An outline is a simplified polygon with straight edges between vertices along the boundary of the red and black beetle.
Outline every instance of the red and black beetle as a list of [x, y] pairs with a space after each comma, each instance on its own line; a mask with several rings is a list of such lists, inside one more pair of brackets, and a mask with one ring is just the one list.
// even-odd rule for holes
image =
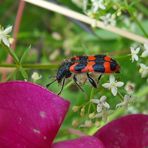
[[74, 81], [79, 88], [83, 91], [83, 90], [79, 84], [76, 76], [78, 74], [86, 73], [88, 80], [93, 87], [97, 88], [97, 85], [93, 78], [90, 75], [90, 73], [96, 72], [94, 73], [99, 73], [100, 75], [98, 78], [99, 81], [102, 75], [102, 74], [107, 73], [109, 74], [114, 73], [119, 73], [120, 71], [120, 67], [118, 63], [115, 60], [108, 56], [104, 55], [96, 55], [94, 56], [76, 56], [64, 61], [60, 66], [58, 69], [55, 80], [48, 84], [47, 85], [48, 88], [53, 82], [57, 81], [58, 83], [62, 83], [62, 86], [60, 91], [58, 94], [58, 95], [62, 92], [65, 82], [66, 78], [68, 78], [72, 76]]

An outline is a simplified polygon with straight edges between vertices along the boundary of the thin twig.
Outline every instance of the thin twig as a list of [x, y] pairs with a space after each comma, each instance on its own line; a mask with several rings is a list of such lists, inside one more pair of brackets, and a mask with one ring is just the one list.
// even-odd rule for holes
[[17, 13], [15, 24], [13, 31], [13, 43], [11, 44], [11, 48], [14, 49], [16, 48], [17, 37], [19, 30], [22, 17], [25, 5], [25, 1], [21, 0], [20, 0], [19, 7]]
[[63, 7], [61, 6], [59, 6], [50, 2], [49, 2], [42, 0], [23, 0], [27, 2], [43, 8], [56, 12], [61, 14], [72, 18], [83, 22], [89, 24], [90, 24], [90, 25], [95, 23], [96, 25], [96, 27], [103, 28], [101, 29], [107, 30], [111, 32], [115, 33], [121, 36], [137, 42], [142, 43], [148, 43], [148, 39], [136, 34], [129, 32], [125, 30], [123, 30], [117, 27], [109, 25], [107, 26], [105, 26], [103, 22], [99, 21], [98, 21], [87, 16], [71, 10]]
[[[59, 64], [21, 64], [21, 67], [25, 68], [26, 69], [51, 69], [49, 70], [57, 69]], [[4, 69], [14, 68], [18, 68], [20, 65], [12, 64], [0, 64], [0, 68], [6, 68]]]
[[[16, 46], [17, 37], [19, 30], [22, 17], [23, 11], [24, 11], [25, 1], [21, 0], [20, 1], [17, 13], [15, 24], [13, 30], [13, 44], [12, 42], [11, 47], [14, 51], [15, 50]], [[6, 62], [8, 63], [12, 63], [13, 58], [12, 57], [11, 55], [8, 55]], [[3, 71], [2, 74], [2, 80], [5, 80], [6, 78], [6, 76], [7, 72], [5, 71]]]

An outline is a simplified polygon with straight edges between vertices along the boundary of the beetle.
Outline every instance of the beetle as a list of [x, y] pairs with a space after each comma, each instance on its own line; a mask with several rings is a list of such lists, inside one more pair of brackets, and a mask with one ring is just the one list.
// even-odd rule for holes
[[107, 73], [105, 74], [118, 73], [120, 72], [120, 67], [118, 63], [113, 59], [110, 57], [106, 55], [95, 55], [93, 56], [76, 56], [66, 60], [62, 63], [58, 69], [56, 76], [56, 78], [50, 83], [45, 86], [48, 87], [53, 83], [56, 81], [59, 83], [62, 83], [62, 86], [60, 91], [59, 91], [58, 95], [62, 92], [65, 82], [66, 79], [72, 76], [75, 83], [82, 91], [84, 91], [78, 83], [77, 76], [79, 74], [86, 73], [88, 81], [89, 81], [91, 85], [95, 88], [97, 88], [97, 85], [95, 81], [90, 74], [91, 73], [97, 73], [101, 75], [98, 78], [98, 82], [101, 78], [102, 74]]

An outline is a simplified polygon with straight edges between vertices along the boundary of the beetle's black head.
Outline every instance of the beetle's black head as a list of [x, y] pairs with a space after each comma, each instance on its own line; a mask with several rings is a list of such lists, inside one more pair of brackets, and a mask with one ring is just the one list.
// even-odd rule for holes
[[69, 71], [69, 69], [72, 64], [72, 62], [67, 60], [68, 61], [64, 61], [60, 66], [58, 69], [56, 76], [56, 77], [53, 81], [46, 85], [47, 88], [53, 83], [57, 81], [59, 83], [61, 83], [62, 79], [64, 82], [65, 78], [66, 78], [70, 77], [72, 73]]
[[63, 78], [67, 78], [71, 76], [71, 71], [70, 73], [69, 69], [72, 64], [70, 61], [64, 61], [59, 68], [57, 72], [56, 79], [58, 82], [59, 84], [61, 82]]

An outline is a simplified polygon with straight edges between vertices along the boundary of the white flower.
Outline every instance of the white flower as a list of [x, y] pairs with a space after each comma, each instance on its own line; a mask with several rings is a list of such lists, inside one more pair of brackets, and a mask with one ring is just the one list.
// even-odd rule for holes
[[148, 74], [148, 66], [146, 66], [146, 65], [141, 63], [140, 66], [139, 72], [141, 73], [141, 77], [143, 78], [147, 76]]
[[10, 45], [9, 39], [9, 35], [8, 35], [12, 30], [12, 26], [7, 27], [6, 29], [0, 28], [0, 43], [2, 41], [5, 45], [9, 47]]
[[99, 101], [99, 99], [93, 99], [90, 101], [97, 104], [97, 112], [99, 113], [103, 111], [101, 110], [108, 109], [110, 108], [110, 106], [106, 101], [106, 96], [102, 96]]
[[95, 14], [99, 9], [99, 8], [104, 10], [105, 8], [104, 3], [103, 5], [103, 0], [91, 0], [92, 4], [92, 10]]
[[105, 26], [109, 25], [109, 24], [113, 26], [115, 26], [116, 22], [114, 18], [112, 17], [111, 13], [109, 13], [104, 16], [100, 17], [100, 18], [103, 22]]
[[130, 50], [131, 50], [132, 62], [133, 62], [135, 61], [133, 60], [138, 61], [138, 59], [139, 59], [137, 54], [139, 53], [140, 49], [140, 47], [136, 47], [138, 48], [131, 47]]
[[110, 108], [110, 106], [106, 101], [106, 96], [102, 96], [99, 101], [99, 99], [93, 99], [90, 101], [97, 104], [97, 114], [93, 117], [98, 118], [102, 117], [102, 118], [105, 122], [107, 120], [108, 112]]
[[38, 72], [33, 72], [32, 76], [30, 77], [35, 81], [41, 79], [42, 76], [37, 73]]
[[142, 57], [148, 57], [148, 44], [144, 44], [144, 50], [141, 56]]
[[105, 88], [106, 88], [110, 89], [113, 95], [116, 96], [117, 94], [117, 87], [121, 87], [125, 84], [122, 82], [118, 82], [116, 81], [114, 76], [112, 74], [109, 79], [110, 82], [108, 83], [103, 84], [102, 86]]
[[135, 89], [135, 84], [129, 81], [129, 82], [126, 83], [125, 87], [124, 87], [128, 94], [133, 94]]
[[127, 107], [130, 102], [132, 101], [132, 97], [128, 95], [125, 95], [124, 98], [123, 102], [120, 103], [116, 105], [116, 108], [124, 106], [125, 107]]

